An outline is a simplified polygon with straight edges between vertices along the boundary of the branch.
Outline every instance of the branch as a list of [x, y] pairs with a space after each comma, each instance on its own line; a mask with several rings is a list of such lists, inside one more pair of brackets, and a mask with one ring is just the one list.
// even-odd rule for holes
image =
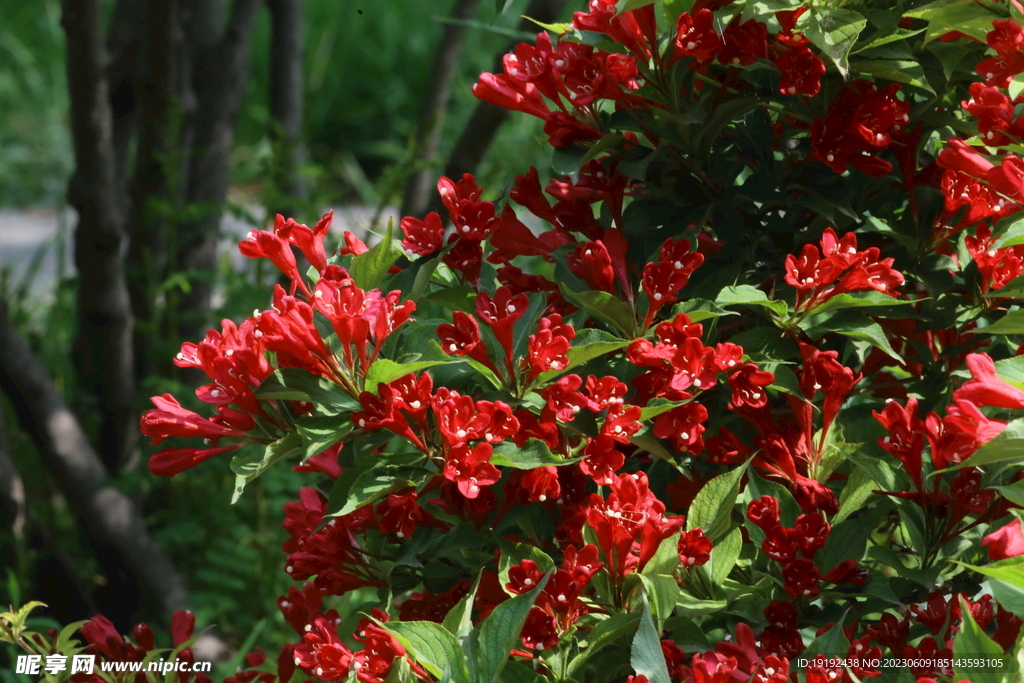
[[441, 141], [444, 120], [450, 98], [453, 78], [456, 72], [460, 55], [469, 32], [469, 26], [466, 22], [476, 16], [479, 0], [457, 0], [450, 13], [450, 22], [445, 24], [441, 41], [435, 54], [420, 114], [416, 153], [412, 162], [419, 167], [408, 177], [400, 215], [422, 215], [426, 212], [436, 180], [436, 173], [430, 162], [437, 156]]
[[[511, 115], [511, 111], [480, 101], [463, 130], [455, 145], [444, 170], [444, 175], [450, 178], [457, 179], [465, 173], [475, 173], [501, 126]], [[532, 0], [524, 15], [545, 23], [553, 23], [561, 17], [567, 5], [567, 0]], [[513, 41], [497, 56], [493, 69], [496, 74], [503, 70], [503, 55], [513, 51], [520, 41]], [[532, 33], [538, 28], [534, 22], [524, 19], [518, 27], [520, 31]], [[428, 211], [443, 211], [443, 206], [438, 196], [433, 193]]]
[[[138, 510], [130, 499], [114, 487], [105, 485], [107, 472], [76, 419], [25, 342], [17, 333], [7, 316], [7, 304], [0, 299], [0, 387], [11, 400], [23, 428], [32, 436], [45, 466], [54, 477], [76, 518], [84, 524], [97, 547], [97, 555], [109, 578], [124, 569], [128, 570], [146, 596], [165, 614], [182, 607], [187, 601], [186, 589], [179, 575], [164, 553], [150, 538]], [[124, 596], [112, 596], [112, 600], [120, 601]], [[100, 552], [107, 547], [113, 552]], [[124, 562], [120, 567], [115, 559]]]
[[137, 442], [134, 409], [133, 320], [121, 258], [126, 241], [122, 195], [113, 140], [113, 120], [106, 71], [107, 67], [99, 0], [64, 0], [62, 22], [67, 39], [67, 76], [70, 100], [70, 118], [76, 168], [68, 187], [68, 201], [77, 211], [79, 219], [75, 235], [75, 260], [79, 275], [76, 340], [74, 352], [75, 366], [84, 386], [97, 396], [101, 414], [100, 449], [107, 466], [114, 470], [131, 461]]

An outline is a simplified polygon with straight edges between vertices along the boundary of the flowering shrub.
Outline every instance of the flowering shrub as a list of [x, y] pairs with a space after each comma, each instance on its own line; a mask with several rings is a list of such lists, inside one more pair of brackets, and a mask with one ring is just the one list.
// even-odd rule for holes
[[[282, 218], [239, 245], [244, 256], [269, 259], [291, 283], [275, 286], [271, 307], [184, 346], [176, 361], [211, 378], [196, 394], [214, 410], [210, 418], [185, 409], [170, 395], [155, 397], [141, 429], [155, 440], [191, 438], [152, 455], [151, 472], [167, 477], [210, 460], [237, 473], [236, 498], [253, 478], [282, 463], [310, 474], [310, 482], [285, 509], [284, 571], [297, 583], [277, 605], [296, 633], [275, 664], [259, 653], [231, 681], [543, 681], [745, 683], [968, 680], [979, 683], [1018, 677], [1024, 594], [1024, 419], [1024, 309], [1024, 163], [1021, 159], [1024, 36], [1019, 3], [944, 0], [916, 8], [853, 2], [841, 8], [773, 2], [593, 0], [567, 24], [552, 26], [505, 57], [503, 73], [481, 75], [474, 92], [482, 100], [544, 119], [557, 175], [544, 185], [536, 168], [516, 177], [506, 197], [488, 202], [472, 176], [437, 183], [448, 216], [407, 217], [370, 249], [352, 234], [329, 256], [330, 213], [312, 228]], [[335, 607], [338, 595], [376, 588], [379, 605], [346, 629]], [[81, 634], [109, 658], [122, 655], [102, 646], [99, 616]]]

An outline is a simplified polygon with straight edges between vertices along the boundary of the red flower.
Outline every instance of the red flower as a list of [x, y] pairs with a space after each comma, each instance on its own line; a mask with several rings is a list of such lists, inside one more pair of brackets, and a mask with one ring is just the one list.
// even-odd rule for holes
[[403, 246], [414, 254], [425, 256], [432, 254], [442, 248], [444, 229], [440, 217], [436, 212], [429, 212], [424, 221], [411, 217], [404, 217], [399, 225], [406, 237], [402, 242]]
[[603, 242], [599, 241], [586, 242], [577, 247], [568, 258], [568, 264], [574, 275], [583, 279], [592, 290], [604, 291], [614, 293], [614, 284], [615, 276], [612, 266], [611, 258]]
[[764, 407], [767, 403], [767, 391], [764, 389], [775, 381], [775, 376], [769, 372], [760, 370], [756, 364], [747, 363], [730, 373], [728, 381], [732, 389], [732, 393], [730, 405], [731, 410], [745, 405], [755, 408]]
[[777, 498], [768, 495], [764, 495], [759, 499], [752, 500], [747, 509], [747, 519], [752, 522], [767, 533], [780, 524], [780, 506]]
[[718, 55], [718, 61], [723, 64], [747, 66], [767, 56], [767, 27], [762, 23], [752, 19], [740, 24], [738, 16], [726, 28], [723, 34], [724, 46]]
[[966, 361], [971, 372], [972, 378], [954, 392], [954, 400], [966, 400], [978, 406], [990, 406], [1013, 409], [1024, 408], [1024, 391], [1000, 379], [997, 374], [994, 362], [987, 354], [968, 354]]
[[1020, 518], [1016, 519], [997, 530], [986, 535], [982, 541], [981, 545], [988, 548], [989, 558], [994, 561], [1024, 555], [1024, 532]]
[[687, 567], [705, 565], [710, 559], [713, 546], [710, 540], [704, 534], [701, 528], [697, 527], [681, 535], [678, 545], [678, 550], [680, 562]]
[[348, 675], [353, 660], [351, 651], [338, 637], [334, 626], [323, 616], [319, 614], [304, 634], [302, 642], [295, 647], [294, 656], [296, 665], [324, 680], [340, 679]]
[[724, 44], [713, 26], [714, 16], [712, 11], [706, 8], [700, 10], [692, 15], [687, 12], [681, 13], [677, 20], [677, 34], [674, 41], [675, 49], [673, 61], [683, 57], [691, 57], [700, 62], [711, 62], [723, 48]]
[[460, 444], [451, 449], [443, 473], [445, 478], [456, 483], [461, 494], [469, 499], [474, 499], [480, 494], [482, 486], [488, 486], [497, 483], [501, 476], [499, 470], [489, 462], [492, 452], [492, 446], [487, 443], [480, 443], [471, 450], [466, 444]]
[[799, 557], [784, 565], [782, 572], [784, 588], [789, 595], [809, 598], [817, 596], [820, 592], [819, 581], [820, 572], [810, 559]]
[[781, 74], [779, 89], [780, 93], [789, 95], [802, 94], [814, 97], [820, 89], [821, 79], [827, 70], [823, 61], [806, 46], [802, 46], [784, 52], [775, 58], [775, 63]]
[[556, 466], [548, 466], [527, 470], [520, 479], [520, 490], [526, 492], [529, 502], [544, 502], [548, 500], [557, 500], [561, 492]]

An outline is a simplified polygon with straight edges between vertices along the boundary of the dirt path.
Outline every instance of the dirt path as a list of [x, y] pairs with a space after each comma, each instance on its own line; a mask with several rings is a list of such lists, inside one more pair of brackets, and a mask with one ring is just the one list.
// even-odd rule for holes
[[[72, 210], [60, 211], [42, 209], [16, 209], [0, 208], [0, 271], [8, 271], [9, 281], [18, 285], [30, 276], [33, 288], [47, 293], [60, 275], [71, 276], [75, 273], [71, 240], [76, 219]], [[343, 231], [348, 230], [362, 237], [375, 211], [373, 207], [353, 205], [336, 208], [332, 233], [339, 239]], [[239, 266], [244, 260], [234, 246], [254, 226], [226, 213], [222, 221], [221, 227], [224, 237], [222, 249], [233, 255], [233, 261]], [[256, 218], [263, 215], [262, 209], [254, 207], [249, 210]], [[386, 225], [388, 214], [383, 219]]]

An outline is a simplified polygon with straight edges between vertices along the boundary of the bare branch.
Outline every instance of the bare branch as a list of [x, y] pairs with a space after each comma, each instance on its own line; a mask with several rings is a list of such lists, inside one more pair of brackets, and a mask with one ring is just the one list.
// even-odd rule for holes
[[107, 78], [107, 58], [104, 43], [99, 0], [64, 0], [62, 22], [67, 39], [67, 68], [71, 113], [70, 117], [76, 167], [68, 188], [69, 203], [77, 210], [79, 220], [75, 235], [75, 261], [80, 277], [78, 296], [78, 321], [74, 354], [77, 370], [84, 386], [97, 395], [102, 416], [100, 450], [108, 467], [115, 469], [130, 461], [137, 445], [134, 411], [133, 320], [122, 261], [126, 241], [124, 208], [113, 140], [113, 120]]

